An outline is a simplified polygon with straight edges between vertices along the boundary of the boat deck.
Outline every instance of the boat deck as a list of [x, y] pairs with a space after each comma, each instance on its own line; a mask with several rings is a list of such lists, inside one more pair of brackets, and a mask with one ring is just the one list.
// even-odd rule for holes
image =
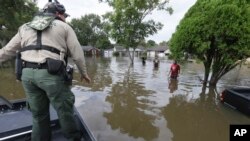
[[[21, 141], [30, 140], [32, 129], [32, 115], [30, 111], [26, 108], [26, 101], [24, 100], [19, 100], [14, 102], [10, 102], [6, 100], [0, 98], [0, 126], [1, 124], [0, 133], [0, 141]], [[55, 141], [67, 141], [66, 139], [60, 131], [60, 127], [58, 119], [56, 112], [52, 106], [50, 106], [50, 114], [52, 133], [52, 140]], [[79, 128], [83, 134], [83, 137], [85, 141], [94, 141], [96, 140], [93, 135], [90, 131], [78, 112], [74, 106], [75, 115], [75, 119], [77, 123], [79, 126]]]
[[[0, 114], [0, 121], [1, 125], [0, 132], [0, 138], [4, 137], [5, 136], [9, 136], [15, 133], [26, 130], [31, 130], [32, 126], [32, 117], [31, 113], [28, 109], [24, 108], [21, 109], [17, 111], [16, 110], [12, 110], [4, 111], [6, 112]], [[56, 124], [57, 121], [58, 123], [58, 118], [56, 113], [54, 109], [51, 107], [50, 109], [51, 123]]]

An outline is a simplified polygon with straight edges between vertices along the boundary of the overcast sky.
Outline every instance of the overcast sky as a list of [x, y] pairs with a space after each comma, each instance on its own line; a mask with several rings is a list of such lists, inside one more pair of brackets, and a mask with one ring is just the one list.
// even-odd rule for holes
[[[171, 15], [165, 12], [157, 12], [151, 13], [153, 14], [148, 17], [149, 18], [162, 23], [164, 26], [162, 30], [158, 31], [158, 33], [154, 35], [147, 38], [146, 40], [150, 39], [155, 41], [155, 42], [159, 43], [163, 41], [168, 41], [171, 37], [172, 33], [176, 32], [175, 31], [176, 26], [178, 25], [180, 20], [182, 19], [184, 15], [188, 10], [196, 1], [197, 0], [170, 0], [170, 2], [168, 5], [172, 7], [174, 11], [175, 12]], [[79, 18], [84, 15], [93, 13], [95, 14], [102, 15], [109, 11], [112, 11], [112, 8], [110, 7], [105, 3], [101, 3], [100, 4], [98, 0], [58, 0], [60, 3], [64, 5], [66, 9], [66, 13], [70, 14], [70, 18], [67, 19], [68, 22], [72, 18]], [[49, 1], [47, 0], [38, 0], [38, 4], [39, 8], [43, 8], [43, 6]]]

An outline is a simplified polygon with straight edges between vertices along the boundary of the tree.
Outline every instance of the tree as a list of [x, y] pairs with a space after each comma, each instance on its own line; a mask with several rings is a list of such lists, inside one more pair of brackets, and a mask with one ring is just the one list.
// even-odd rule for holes
[[147, 47], [153, 47], [157, 45], [155, 41], [153, 40], [148, 40], [147, 43]]
[[161, 46], [168, 46], [169, 43], [167, 41], [163, 41], [158, 44]]
[[[145, 18], [148, 15], [152, 13], [152, 11], [157, 9], [160, 10], [166, 10], [170, 12], [170, 14], [173, 10], [165, 5], [168, 3], [168, 0], [107, 0], [105, 1], [109, 3], [109, 5], [113, 7], [114, 11], [107, 14], [105, 15], [108, 17], [110, 25], [109, 28], [109, 35], [119, 44], [123, 46], [124, 46], [128, 51], [130, 47], [134, 49], [135, 50], [138, 45], [147, 37], [156, 33], [157, 33], [157, 31], [161, 29], [163, 25], [160, 23], [153, 20], [150, 20], [146, 21]], [[129, 51], [129, 55], [132, 65], [134, 62], [134, 53], [130, 54], [130, 52]]]
[[113, 47], [113, 46], [108, 38], [109, 37], [105, 34], [100, 34], [98, 37], [97, 42], [96, 40], [95, 46], [100, 49], [109, 49]]
[[0, 46], [9, 41], [13, 35], [17, 32], [19, 26], [31, 20], [33, 16], [38, 10], [38, 9], [34, 3], [27, 0], [11, 0], [3, 1], [5, 0], [0, 0]]
[[107, 48], [111, 46], [111, 44], [106, 33], [104, 29], [104, 26], [100, 16], [94, 14], [91, 14], [87, 15], [84, 16], [79, 19], [72, 19], [70, 24], [71, 24], [77, 35], [80, 43], [83, 45], [91, 45], [101, 49], [103, 49]]
[[220, 78], [239, 64], [245, 59], [250, 56], [250, 11], [250, 4], [248, 0], [198, 0], [194, 6], [188, 11], [178, 26], [176, 31], [173, 35], [170, 41], [170, 49], [173, 54], [174, 58], [179, 58], [183, 57], [184, 53], [187, 53], [195, 56], [203, 62], [205, 68], [204, 77], [204, 85], [209, 81], [209, 85], [214, 87], [217, 83]]

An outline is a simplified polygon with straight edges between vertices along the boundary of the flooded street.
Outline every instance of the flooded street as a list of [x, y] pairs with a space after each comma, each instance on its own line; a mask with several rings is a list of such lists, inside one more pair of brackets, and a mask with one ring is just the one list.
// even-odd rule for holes
[[[160, 58], [160, 65], [158, 69], [153, 68], [153, 58], [148, 58], [144, 66], [139, 58], [135, 58], [135, 62], [133, 67], [129, 67], [130, 58], [124, 57], [112, 57], [102, 58], [86, 57], [89, 74], [93, 82], [89, 84], [79, 82], [78, 75], [74, 75], [75, 81], [72, 90], [76, 96], [76, 106], [78, 110], [98, 141], [229, 141], [229, 124], [250, 124], [250, 118], [239, 112], [221, 104], [218, 99], [218, 95], [225, 87], [240, 86], [250, 86], [250, 69], [245, 66], [233, 70], [220, 80], [216, 90], [208, 89], [202, 92], [202, 85], [200, 81], [203, 75], [203, 65], [194, 63], [181, 64], [181, 73], [178, 81], [172, 81], [167, 78], [172, 61], [165, 58]], [[20, 83], [15, 83], [14, 69], [1, 69], [0, 94], [4, 96], [8, 99], [16, 99], [24, 97], [23, 91]]]

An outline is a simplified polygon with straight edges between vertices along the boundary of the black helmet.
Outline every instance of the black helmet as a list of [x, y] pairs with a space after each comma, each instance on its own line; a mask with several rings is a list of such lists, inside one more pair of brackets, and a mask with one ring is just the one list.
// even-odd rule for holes
[[66, 10], [64, 6], [61, 4], [57, 2], [50, 2], [46, 4], [43, 9], [45, 13], [51, 13], [55, 14], [57, 12], [61, 14], [64, 14]]

